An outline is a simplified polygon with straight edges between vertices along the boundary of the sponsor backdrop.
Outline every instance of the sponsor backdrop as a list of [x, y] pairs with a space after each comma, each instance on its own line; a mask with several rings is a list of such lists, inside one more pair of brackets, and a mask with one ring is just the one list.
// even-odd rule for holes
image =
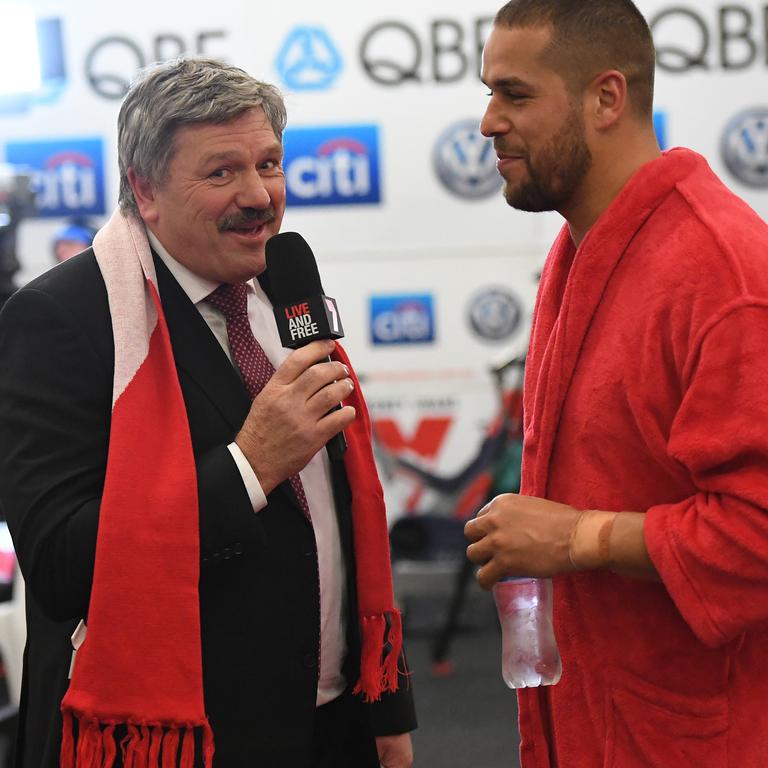
[[[214, 8], [143, 1], [95, 15], [88, 0], [30, 1], [15, 6], [0, 4], [0, 159], [26, 168], [33, 178], [40, 210], [22, 223], [19, 231], [20, 283], [51, 266], [51, 237], [66, 216], [85, 215], [98, 225], [116, 204], [117, 174], [115, 124], [120, 98], [139, 67], [184, 53], [222, 58], [282, 87], [289, 109], [285, 164], [289, 206], [283, 229], [301, 231], [316, 252], [327, 293], [338, 300], [350, 351], [361, 373], [374, 416], [391, 517], [430, 508], [451, 515], [453, 501], [426, 488], [391, 461], [398, 455], [444, 477], [453, 477], [471, 462], [499, 406], [489, 366], [524, 350], [538, 276], [548, 246], [561, 223], [557, 214], [531, 215], [511, 211], [502, 200], [492, 147], [476, 130], [487, 98], [478, 77], [480, 54], [498, 3], [468, 5], [458, 0], [411, 2], [392, 0], [384, 11], [374, 4], [316, 3], [301, 0], [266, 7], [222, 0]], [[651, 23], [658, 50], [655, 127], [663, 146], [687, 145], [704, 154], [717, 172], [765, 218], [768, 207], [768, 5], [758, 1], [676, 3], [642, 0], [638, 4]]]

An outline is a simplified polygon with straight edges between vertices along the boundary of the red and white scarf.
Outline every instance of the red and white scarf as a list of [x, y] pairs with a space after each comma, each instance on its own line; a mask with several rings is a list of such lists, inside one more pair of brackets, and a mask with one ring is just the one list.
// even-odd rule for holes
[[[196, 472], [187, 416], [159, 294], [153, 261], [143, 222], [117, 211], [94, 240], [94, 251], [107, 289], [115, 347], [115, 362], [111, 427], [105, 484], [101, 503], [87, 636], [77, 653], [70, 685], [62, 701], [63, 729], [61, 768], [110, 768], [120, 747], [125, 767], [192, 768], [194, 761], [194, 729], [201, 728], [204, 765], [211, 768], [215, 741], [204, 707], [198, 587], [200, 552]], [[348, 447], [344, 460], [351, 488], [359, 616], [362, 640], [360, 678], [354, 690], [370, 702], [398, 687], [398, 662], [402, 639], [401, 620], [393, 601], [385, 508], [371, 448], [371, 424], [357, 379], [342, 348], [337, 346], [336, 358], [348, 366], [357, 386], [347, 402], [356, 408], [357, 418], [345, 431]], [[125, 725], [128, 735], [116, 746], [114, 726]]]

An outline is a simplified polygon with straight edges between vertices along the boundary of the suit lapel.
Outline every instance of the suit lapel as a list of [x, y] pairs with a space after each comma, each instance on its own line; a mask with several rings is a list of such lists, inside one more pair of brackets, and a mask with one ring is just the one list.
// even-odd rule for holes
[[[181, 369], [194, 380], [235, 433], [241, 428], [250, 408], [250, 398], [239, 375], [199, 312], [159, 257], [153, 254], [158, 280], [158, 287], [177, 365]], [[284, 480], [276, 490], [286, 495], [296, 509], [303, 515], [300, 504], [289, 482]]]
[[189, 375], [206, 395], [212, 404], [235, 431], [241, 427], [250, 406], [249, 398], [238, 374], [197, 309], [184, 292], [161, 260], [155, 257], [159, 291], [177, 365]]

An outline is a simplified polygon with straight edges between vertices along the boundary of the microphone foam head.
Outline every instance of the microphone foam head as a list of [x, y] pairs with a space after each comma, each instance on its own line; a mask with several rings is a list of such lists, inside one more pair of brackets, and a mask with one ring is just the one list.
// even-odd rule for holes
[[276, 306], [289, 304], [303, 300], [311, 296], [324, 294], [315, 258], [311, 248], [301, 235], [295, 232], [283, 232], [273, 236], [267, 241], [265, 250], [267, 273], [273, 296], [273, 302]]

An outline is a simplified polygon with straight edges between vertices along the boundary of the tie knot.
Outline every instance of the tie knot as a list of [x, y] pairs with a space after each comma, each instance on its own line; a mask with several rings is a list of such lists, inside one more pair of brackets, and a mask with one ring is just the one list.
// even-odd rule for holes
[[247, 316], [247, 291], [245, 283], [229, 284], [223, 283], [206, 298], [207, 302], [222, 312], [226, 320], [230, 320], [242, 316]]

